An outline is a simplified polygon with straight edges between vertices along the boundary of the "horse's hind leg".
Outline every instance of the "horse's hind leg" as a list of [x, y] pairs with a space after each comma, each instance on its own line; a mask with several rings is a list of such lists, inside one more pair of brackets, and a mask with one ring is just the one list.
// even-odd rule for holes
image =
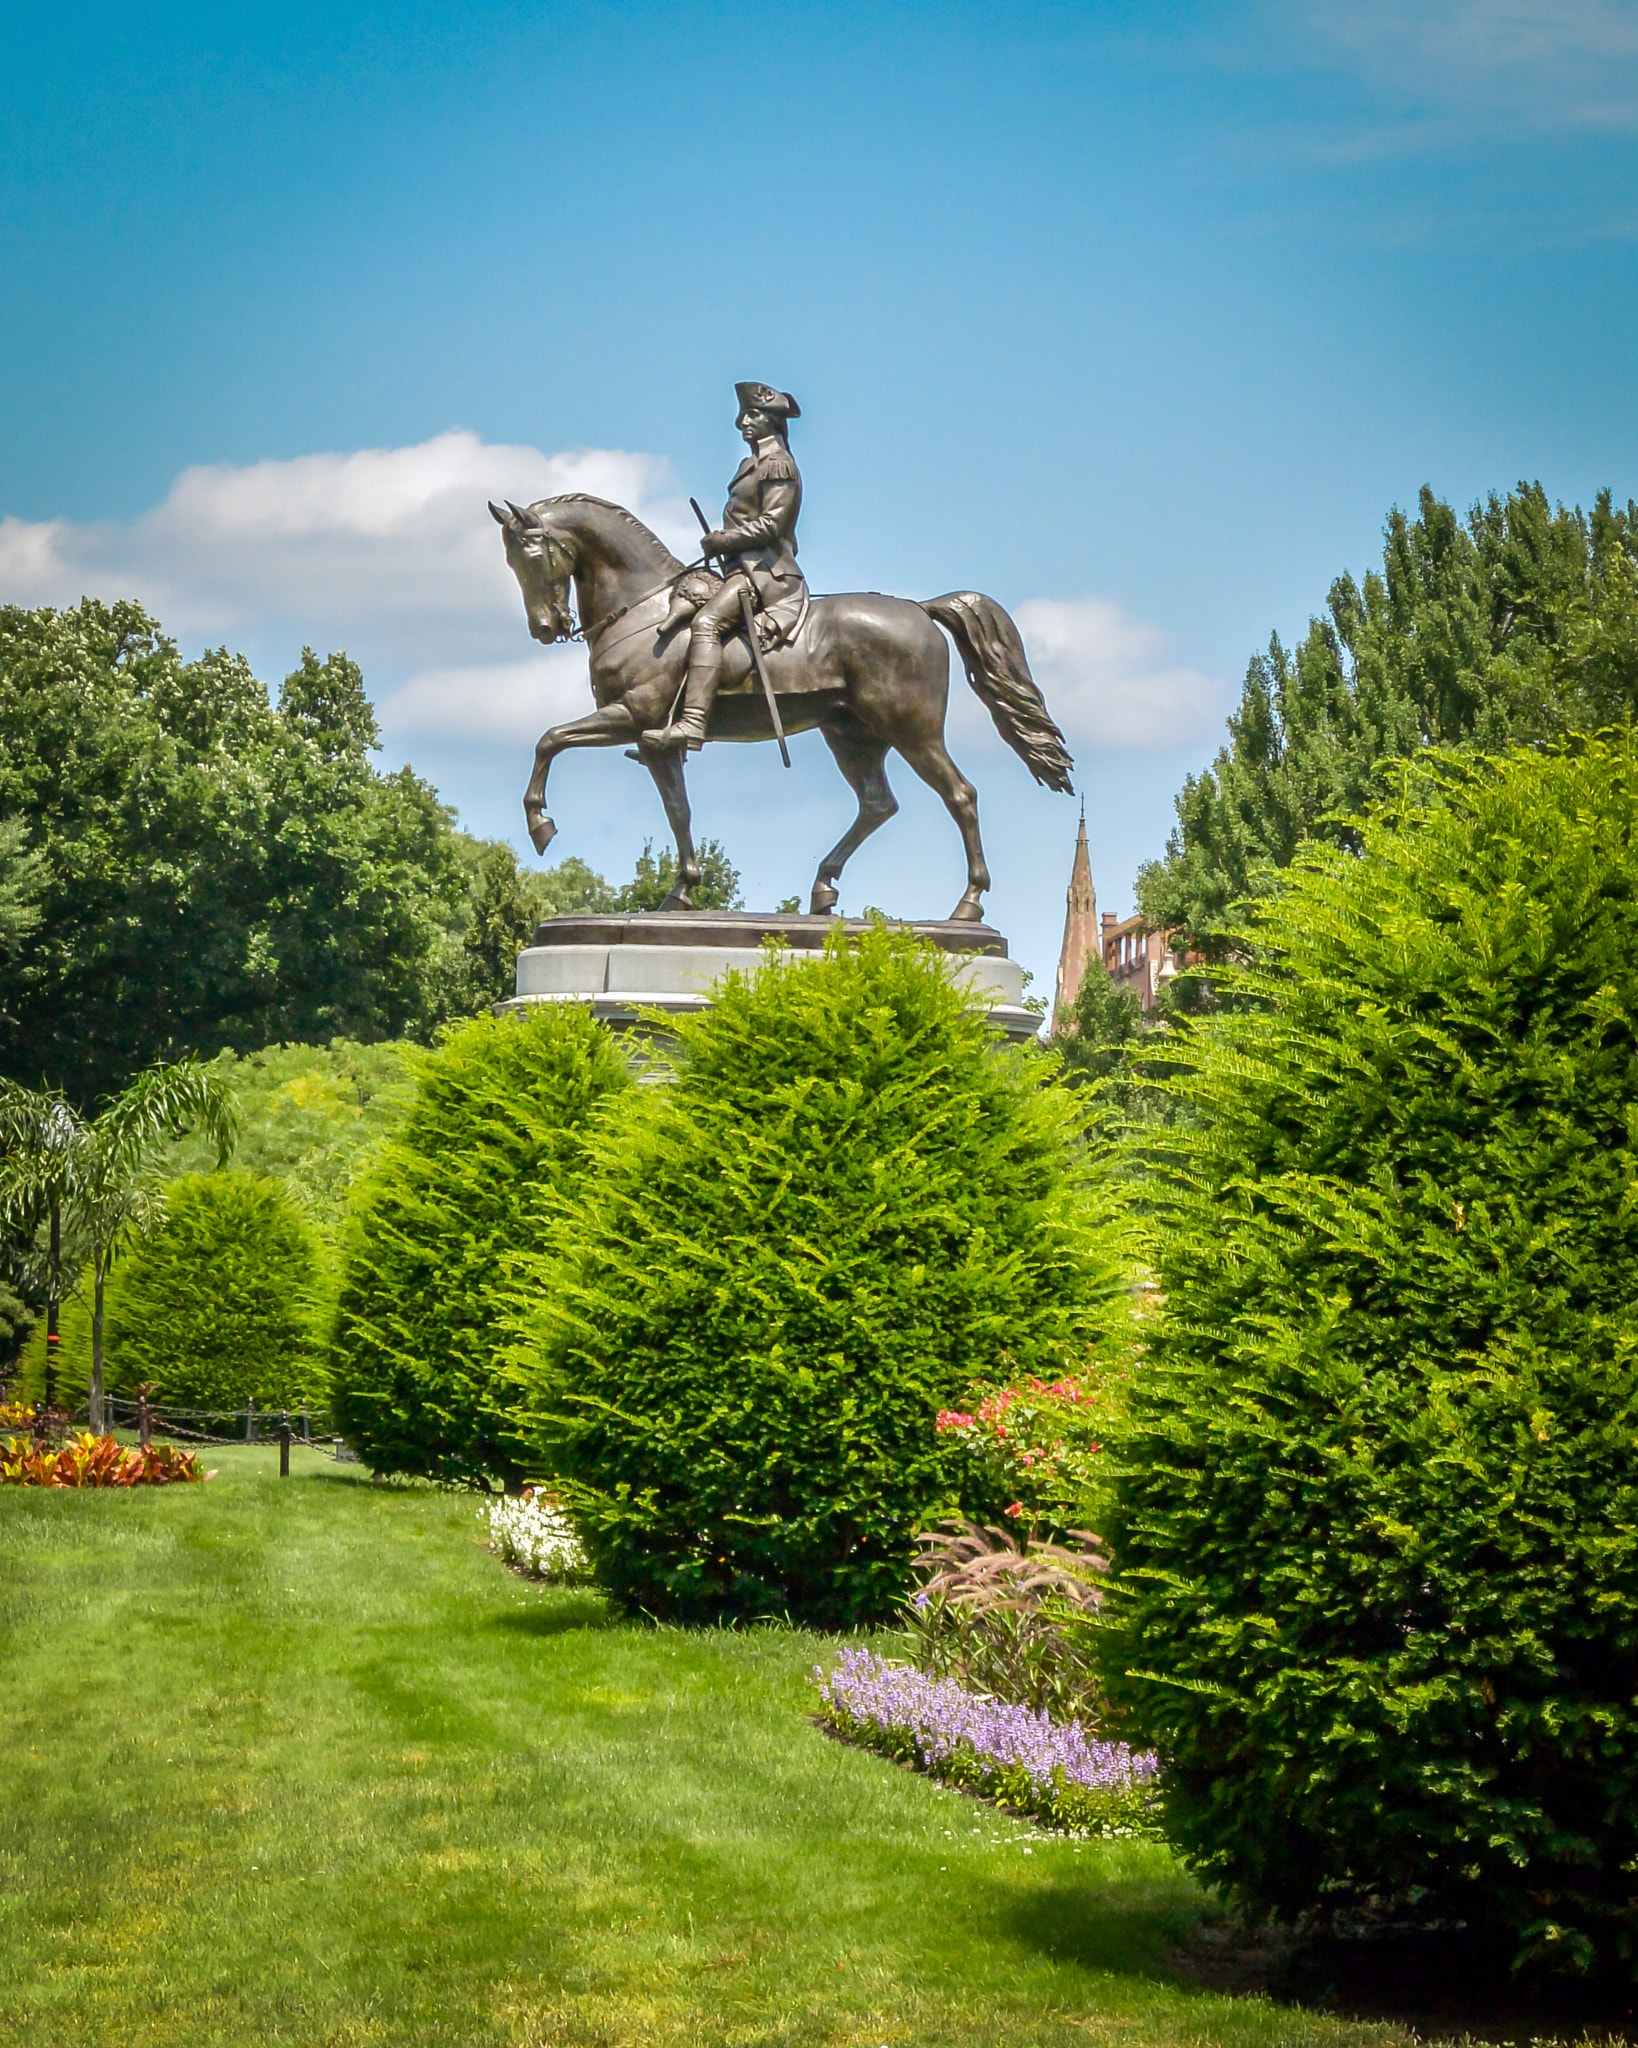
[[940, 736], [918, 743], [899, 742], [899, 751], [919, 777], [942, 798], [961, 832], [968, 863], [968, 887], [951, 914], [951, 921], [983, 922], [982, 894], [990, 887], [990, 877], [984, 857], [979, 828], [976, 791], [949, 756]]
[[685, 772], [686, 754], [683, 750], [663, 751], [644, 747], [638, 756], [654, 778], [676, 841], [678, 859], [677, 882], [660, 907], [666, 910], [694, 908], [691, 891], [702, 879], [691, 834], [691, 812], [686, 790]]
[[545, 732], [537, 743], [534, 770], [524, 796], [525, 818], [536, 853], [543, 854], [556, 834], [556, 826], [545, 811], [545, 789], [548, 770], [558, 753], [578, 747], [616, 745], [634, 736], [635, 729], [632, 716], [623, 703], [615, 703]]
[[821, 731], [840, 769], [858, 798], [857, 819], [819, 864], [810, 900], [810, 915], [831, 913], [838, 902], [837, 883], [844, 865], [865, 839], [895, 814], [899, 807], [884, 773], [887, 744], [871, 736], [854, 723], [822, 726]]

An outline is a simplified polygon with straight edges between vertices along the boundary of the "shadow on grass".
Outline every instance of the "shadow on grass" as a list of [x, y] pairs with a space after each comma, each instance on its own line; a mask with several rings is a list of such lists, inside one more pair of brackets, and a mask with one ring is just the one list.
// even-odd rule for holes
[[1094, 1971], [1174, 1982], [1180, 1977], [1172, 1960], [1180, 1944], [1192, 1936], [1200, 1912], [1185, 1903], [1156, 1896], [1158, 1886], [1145, 1897], [1143, 1888], [1123, 1884], [1117, 1893], [1106, 1885], [1090, 1882], [1033, 1887], [1023, 1893], [997, 1889], [997, 1919], [1012, 1935], [1050, 1959]]
[[509, 1611], [489, 1617], [486, 1626], [535, 1637], [552, 1637], [576, 1631], [605, 1631], [621, 1626], [621, 1621], [601, 1595], [594, 1592], [564, 1594], [549, 1604], [529, 1609]]
[[1233, 1918], [1206, 1914], [1168, 1957], [1168, 1976], [1206, 1991], [1265, 1998], [1356, 2022], [1399, 2024], [1427, 2043], [1525, 2044], [1564, 2040], [1626, 2042], [1638, 2040], [1638, 1994], [1632, 1984], [1547, 1977], [1525, 1982], [1514, 1977], [1506, 1948], [1471, 1937], [1458, 1928], [1435, 1930], [1394, 1927], [1354, 1935], [1251, 1927]]

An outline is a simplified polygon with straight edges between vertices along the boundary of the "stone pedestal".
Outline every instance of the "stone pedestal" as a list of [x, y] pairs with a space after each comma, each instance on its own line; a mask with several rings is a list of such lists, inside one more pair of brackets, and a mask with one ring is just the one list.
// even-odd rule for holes
[[[498, 1009], [544, 1000], [587, 1003], [596, 1017], [619, 1029], [637, 1023], [640, 1010], [685, 1014], [708, 1008], [713, 984], [729, 970], [755, 971], [765, 942], [772, 938], [787, 959], [815, 958], [832, 929], [856, 933], [871, 929], [867, 922], [800, 915], [689, 911], [624, 914], [578, 914], [551, 918], [536, 928], [535, 943], [518, 956], [516, 995]], [[1019, 1040], [1039, 1031], [1042, 1018], [1022, 1005], [1023, 975], [1000, 934], [984, 924], [938, 922], [903, 926], [959, 959], [953, 977], [1000, 1032]]]

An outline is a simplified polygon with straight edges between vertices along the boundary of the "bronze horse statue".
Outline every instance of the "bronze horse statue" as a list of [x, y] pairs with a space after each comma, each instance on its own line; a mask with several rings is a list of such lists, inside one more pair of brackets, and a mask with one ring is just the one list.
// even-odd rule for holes
[[[794, 638], [763, 657], [786, 731], [819, 729], [859, 802], [856, 819], [819, 865], [809, 904], [812, 915], [833, 911], [845, 861], [898, 807], [885, 775], [885, 755], [894, 748], [945, 803], [962, 834], [969, 881], [951, 919], [978, 923], [990, 879], [980, 838], [975, 790], [948, 755], [943, 735], [949, 685], [948, 649], [940, 625], [956, 640], [971, 687], [1039, 784], [1070, 794], [1072, 759], [1033, 678], [1014, 621], [989, 597], [963, 591], [920, 603], [871, 592], [815, 596]], [[587, 642], [596, 711], [548, 730], [539, 741], [524, 805], [531, 841], [543, 853], [556, 832], [544, 805], [548, 767], [569, 749], [638, 743], [635, 754], [655, 780], [677, 843], [678, 881], [664, 908], [687, 909], [699, 877], [685, 782], [685, 753], [641, 746], [643, 732], [664, 726], [680, 694], [688, 660], [688, 630], [667, 627], [673, 589], [689, 570], [630, 511], [579, 493], [490, 509], [502, 528], [507, 559], [522, 591], [530, 634], [543, 644], [580, 636]], [[773, 723], [742, 634], [726, 642], [722, 684], [707, 727], [708, 740], [753, 741], [774, 738]], [[571, 580], [582, 626], [576, 626], [568, 603]]]

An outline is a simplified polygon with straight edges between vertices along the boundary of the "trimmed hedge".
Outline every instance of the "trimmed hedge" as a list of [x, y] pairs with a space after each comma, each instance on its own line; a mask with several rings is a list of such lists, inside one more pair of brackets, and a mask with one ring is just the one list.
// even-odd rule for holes
[[1168, 1832], [1197, 1871], [1280, 1915], [1371, 1901], [1466, 1923], [1510, 1942], [1519, 1959], [1632, 1969], [1638, 1954], [1638, 879], [1638, 746], [1627, 736], [1486, 764], [1444, 764], [1361, 827], [1358, 853], [1310, 848], [1259, 926], [1263, 963], [1231, 977], [1239, 1007], [1192, 1033], [1193, 1076], [1180, 1084], [1201, 1123], [1178, 1130], [1157, 1255], [1165, 1293], [1150, 1369], [1137, 1379], [1112, 1540], [1119, 1568], [1103, 1640], [1108, 1685], [1128, 1724], [1160, 1749]]
[[581, 1173], [585, 1127], [601, 1103], [630, 1085], [625, 1059], [609, 1032], [574, 1004], [540, 1004], [522, 1013], [478, 1017], [452, 1030], [436, 1052], [418, 1056], [418, 1095], [398, 1135], [353, 1187], [350, 1235], [329, 1364], [331, 1415], [358, 1453], [380, 1471], [424, 1475], [468, 1485], [517, 1487], [526, 1474], [513, 1416], [517, 1394], [504, 1372], [505, 1313], [511, 1260], [539, 1240], [541, 1196]]
[[279, 1182], [236, 1172], [181, 1176], [167, 1191], [165, 1220], [151, 1235], [139, 1240], [121, 1265], [108, 1302], [108, 1349], [116, 1385], [155, 1384], [161, 1397], [178, 1406], [237, 1408], [251, 1399], [264, 1408], [295, 1407], [314, 1392], [320, 1373], [314, 1302], [320, 1279], [320, 1252], [314, 1231]]
[[1109, 1317], [1122, 1274], [1101, 1240], [1093, 1186], [1071, 1096], [1049, 1086], [1055, 1062], [1006, 1048], [948, 980], [948, 961], [905, 936], [879, 930], [808, 963], [769, 961], [751, 978], [729, 978], [710, 1011], [676, 1025], [676, 1072], [669, 1085], [646, 1087], [604, 1128], [584, 1185], [559, 1207], [548, 1247], [519, 1266], [534, 1282], [523, 1307], [519, 1365], [533, 1392], [538, 1448], [564, 1483], [599, 1579], [630, 1607], [684, 1620], [786, 1614], [827, 1626], [882, 1619], [904, 1587], [916, 1527], [960, 1502], [961, 1450], [934, 1423], [974, 1381], [1077, 1362]]

